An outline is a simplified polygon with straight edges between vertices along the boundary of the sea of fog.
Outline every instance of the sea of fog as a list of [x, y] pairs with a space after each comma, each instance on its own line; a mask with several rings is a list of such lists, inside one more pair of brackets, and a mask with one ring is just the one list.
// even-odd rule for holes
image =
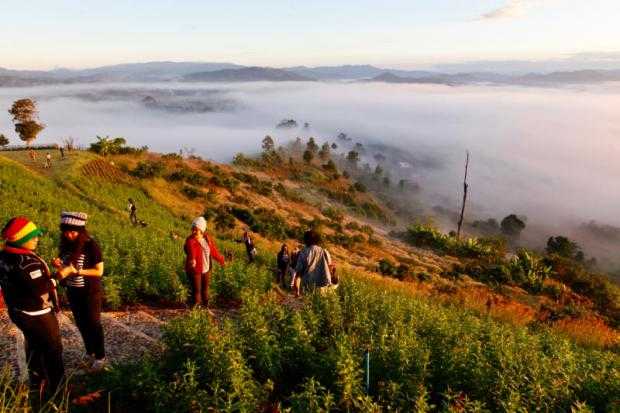
[[[456, 210], [460, 198], [465, 150], [471, 151], [470, 182], [471, 211], [478, 218], [501, 218], [510, 213], [528, 216], [528, 225], [537, 225], [553, 231], [570, 223], [575, 225], [592, 220], [620, 227], [620, 161], [620, 84], [611, 84], [588, 87], [538, 88], [483, 86], [399, 85], [372, 83], [260, 83], [246, 84], [124, 84], [53, 86], [22, 89], [10, 88], [0, 89], [0, 107], [8, 109], [14, 99], [33, 96], [39, 103], [41, 120], [47, 125], [38, 142], [59, 142], [67, 135], [76, 138], [81, 145], [87, 145], [98, 135], [124, 136], [132, 146], [147, 145], [154, 151], [171, 152], [193, 147], [196, 153], [217, 161], [229, 161], [235, 153], [259, 151], [261, 138], [270, 133], [280, 144], [297, 136], [333, 141], [339, 132], [346, 132], [355, 142], [384, 143], [396, 147], [413, 158], [431, 160], [432, 167], [393, 165], [393, 176], [406, 177], [418, 182], [422, 188], [420, 195], [430, 204]], [[285, 117], [311, 123], [309, 129], [276, 129], [275, 125]], [[9, 115], [3, 111], [0, 115], [0, 131], [16, 142]], [[152, 97], [157, 105], [145, 105], [146, 96]]]

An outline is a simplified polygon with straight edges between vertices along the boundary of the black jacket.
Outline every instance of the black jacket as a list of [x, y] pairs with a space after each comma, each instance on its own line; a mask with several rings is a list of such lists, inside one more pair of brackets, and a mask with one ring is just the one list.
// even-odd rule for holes
[[10, 311], [22, 310], [31, 312], [53, 307], [51, 299], [54, 288], [54, 284], [50, 277], [49, 269], [43, 260], [35, 254], [7, 248], [0, 252], [0, 284], [6, 305]]

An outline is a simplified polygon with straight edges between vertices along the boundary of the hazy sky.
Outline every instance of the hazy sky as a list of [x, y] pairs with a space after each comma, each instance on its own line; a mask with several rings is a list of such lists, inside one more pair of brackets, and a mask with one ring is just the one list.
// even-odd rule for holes
[[19, 2], [2, 1], [0, 8], [0, 67], [46, 69], [60, 66], [78, 68], [118, 63], [158, 60], [224, 61], [239, 63], [272, 66], [366, 63], [402, 67], [419, 67], [425, 64], [481, 59], [536, 59], [553, 58], [575, 53], [620, 51], [620, 2], [616, 0], [360, 0], [315, 0], [308, 2], [285, 0], [230, 0], [225, 2], [200, 0], [112, 0], [104, 2], [91, 0], [30, 0]]

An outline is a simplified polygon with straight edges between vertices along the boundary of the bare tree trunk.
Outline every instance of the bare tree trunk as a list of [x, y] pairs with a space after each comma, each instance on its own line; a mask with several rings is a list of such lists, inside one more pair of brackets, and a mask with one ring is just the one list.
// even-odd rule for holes
[[464, 176], [463, 187], [464, 188], [463, 197], [460, 215], [457, 228], [457, 239], [460, 239], [462, 224], [463, 224], [465, 208], [467, 199], [468, 189], [467, 178], [468, 172], [468, 168], [470, 156], [469, 151], [467, 151], [466, 154], [465, 172]]

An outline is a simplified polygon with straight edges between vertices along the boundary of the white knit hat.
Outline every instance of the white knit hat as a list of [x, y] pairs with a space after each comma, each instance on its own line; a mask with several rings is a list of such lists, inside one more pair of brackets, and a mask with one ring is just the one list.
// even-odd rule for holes
[[72, 212], [62, 211], [61, 216], [61, 224], [73, 226], [78, 227], [84, 227], [86, 223], [88, 216], [86, 213], [80, 212]]
[[196, 218], [195, 218], [192, 223], [192, 227], [195, 227], [199, 229], [203, 232], [206, 231], [207, 227], [207, 222], [203, 216], [201, 216]]

